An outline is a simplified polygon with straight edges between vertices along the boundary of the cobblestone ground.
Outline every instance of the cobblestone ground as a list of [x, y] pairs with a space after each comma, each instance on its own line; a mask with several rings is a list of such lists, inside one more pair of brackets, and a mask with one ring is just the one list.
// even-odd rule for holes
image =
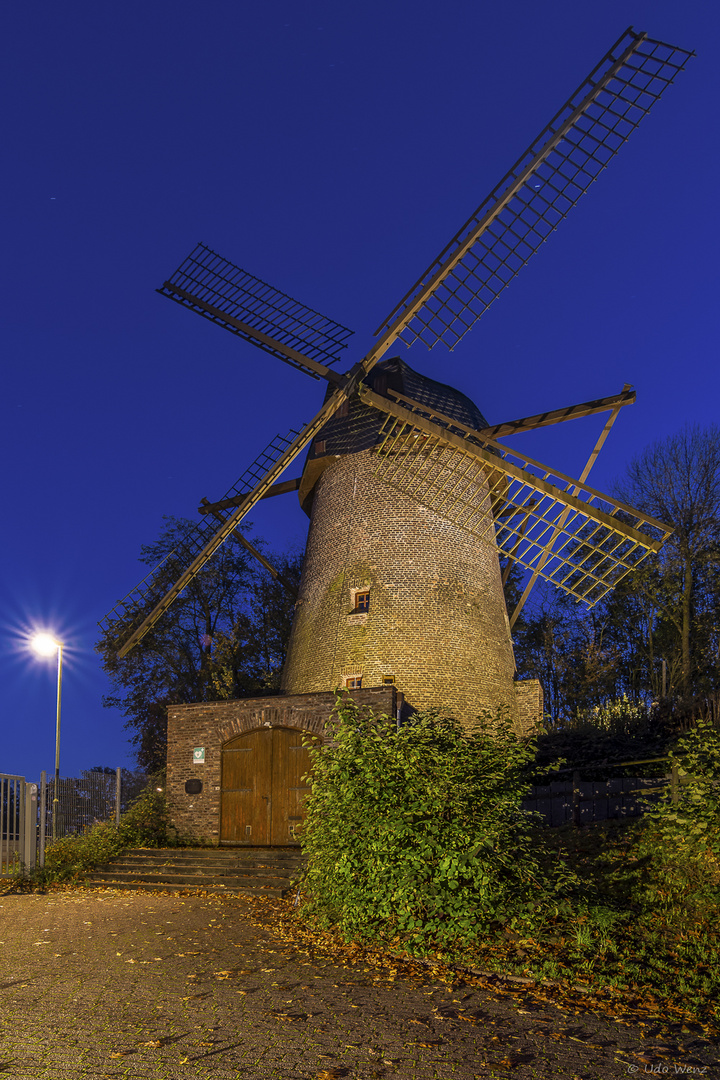
[[361, 954], [356, 962], [323, 949], [304, 951], [281, 933], [269, 910], [250, 900], [80, 890], [42, 894], [13, 894], [0, 897], [0, 1076], [64, 1080], [87, 1078], [212, 1078], [216, 1080], [371, 1080], [466, 1080], [489, 1077], [608, 1080], [634, 1074], [720, 1076], [718, 1047], [688, 1031], [660, 1039], [649, 1023], [644, 1027], [546, 1001], [523, 992], [507, 993], [479, 981], [445, 983], [438, 976], [407, 965], [375, 965]]

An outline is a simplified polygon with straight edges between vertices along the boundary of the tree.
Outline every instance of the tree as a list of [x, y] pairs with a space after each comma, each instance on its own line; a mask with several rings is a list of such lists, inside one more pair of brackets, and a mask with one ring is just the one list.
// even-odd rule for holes
[[[123, 710], [140, 767], [151, 773], [165, 766], [167, 705], [277, 693], [295, 602], [288, 592], [249, 556], [245, 547], [231, 535], [211, 560], [176, 599], [168, 611], [124, 659], [118, 659], [115, 640], [106, 633], [97, 646], [114, 691], [103, 703]], [[153, 567], [166, 557], [194, 523], [168, 516], [156, 542], [141, 548], [140, 560]], [[288, 555], [279, 560], [282, 574], [293, 583], [299, 581], [300, 556]]]
[[[693, 426], [648, 448], [632, 462], [617, 492], [620, 498], [673, 527], [674, 532], [657, 557], [649, 557], [590, 612], [541, 583], [513, 631], [519, 675], [540, 678], [544, 687], [547, 710], [555, 723], [567, 723], [627, 697], [631, 712], [637, 702], [647, 711], [657, 706], [662, 696], [662, 662], [666, 661], [667, 685], [676, 720], [710, 712], [717, 715], [720, 702], [719, 636], [720, 632], [720, 430], [714, 426], [704, 429]], [[517, 590], [511, 575], [507, 584]]]
[[688, 699], [708, 672], [708, 666], [717, 667], [716, 618], [718, 595], [716, 581], [720, 548], [720, 430], [714, 424], [704, 429], [694, 425], [648, 448], [629, 465], [626, 481], [619, 488], [621, 497], [674, 528], [659, 557], [656, 574], [637, 578], [657, 609], [657, 621], [669, 623], [676, 631], [680, 656], [680, 682], [684, 696]]

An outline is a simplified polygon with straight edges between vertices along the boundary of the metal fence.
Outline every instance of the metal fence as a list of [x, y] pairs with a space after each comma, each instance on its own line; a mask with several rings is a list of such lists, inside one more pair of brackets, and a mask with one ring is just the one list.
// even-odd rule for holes
[[[56, 793], [54, 776], [49, 779], [46, 786], [45, 813], [46, 836], [58, 839], [83, 832], [90, 826], [98, 822], [111, 820], [119, 809], [119, 801], [117, 795], [120, 779], [118, 775], [95, 772], [83, 772], [80, 778], [60, 778]], [[57, 819], [53, 823], [54, 813]]]
[[0, 878], [13, 876], [28, 867], [34, 867], [36, 860], [37, 838], [37, 818], [38, 786], [17, 775], [0, 773]]
[[96, 823], [114, 819], [118, 823], [122, 814], [147, 785], [147, 776], [118, 769], [114, 771], [84, 771], [79, 778], [60, 778], [57, 788], [57, 803], [53, 776], [48, 782], [46, 773], [42, 772], [40, 786], [18, 775], [0, 773], [0, 877], [12, 877], [44, 863], [46, 843], [52, 842], [54, 823], [56, 839], [80, 834]]
[[[119, 768], [113, 772], [83, 771], [79, 778], [60, 778], [57, 791], [57, 807], [54, 776], [45, 780], [46, 774], [42, 773], [41, 786], [41, 816], [44, 803], [45, 836], [59, 839], [67, 836], [78, 835], [96, 823], [113, 819], [118, 823], [121, 815], [146, 786], [147, 778], [144, 774], [134, 773]], [[53, 830], [53, 816], [57, 809], [57, 816]]]

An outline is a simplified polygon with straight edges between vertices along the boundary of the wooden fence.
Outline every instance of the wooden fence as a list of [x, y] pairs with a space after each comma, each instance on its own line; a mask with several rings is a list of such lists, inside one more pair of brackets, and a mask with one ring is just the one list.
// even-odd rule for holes
[[[647, 778], [634, 777], [618, 778], [605, 781], [582, 781], [581, 770], [566, 770], [553, 775], [572, 774], [568, 779], [552, 781], [546, 785], [534, 786], [529, 797], [522, 802], [523, 809], [541, 814], [549, 827], [557, 827], [571, 822], [577, 826], [593, 822], [639, 816], [645, 811], [641, 799], [657, 799], [665, 788], [670, 787], [673, 803], [678, 801], [680, 784], [690, 779], [679, 774], [677, 762], [673, 761], [671, 771], [667, 776]], [[668, 757], [616, 763], [602, 768], [625, 768], [642, 764], [669, 764]]]

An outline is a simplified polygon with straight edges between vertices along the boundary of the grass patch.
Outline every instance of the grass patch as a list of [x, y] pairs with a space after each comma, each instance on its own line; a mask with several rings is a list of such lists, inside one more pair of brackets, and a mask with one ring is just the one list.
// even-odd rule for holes
[[708, 879], [710, 875], [684, 876], [675, 856], [681, 853], [666, 850], [660, 859], [654, 849], [658, 839], [651, 822], [641, 820], [621, 824], [607, 823], [575, 829], [569, 825], [552, 832], [570, 868], [589, 884], [589, 899], [575, 904], [571, 915], [563, 914], [530, 927], [521, 917], [498, 927], [470, 949], [455, 951], [452, 958], [481, 968], [539, 980], [579, 985], [582, 989], [623, 1003], [634, 1012], [697, 1027], [707, 1033], [720, 1034], [720, 892]]

